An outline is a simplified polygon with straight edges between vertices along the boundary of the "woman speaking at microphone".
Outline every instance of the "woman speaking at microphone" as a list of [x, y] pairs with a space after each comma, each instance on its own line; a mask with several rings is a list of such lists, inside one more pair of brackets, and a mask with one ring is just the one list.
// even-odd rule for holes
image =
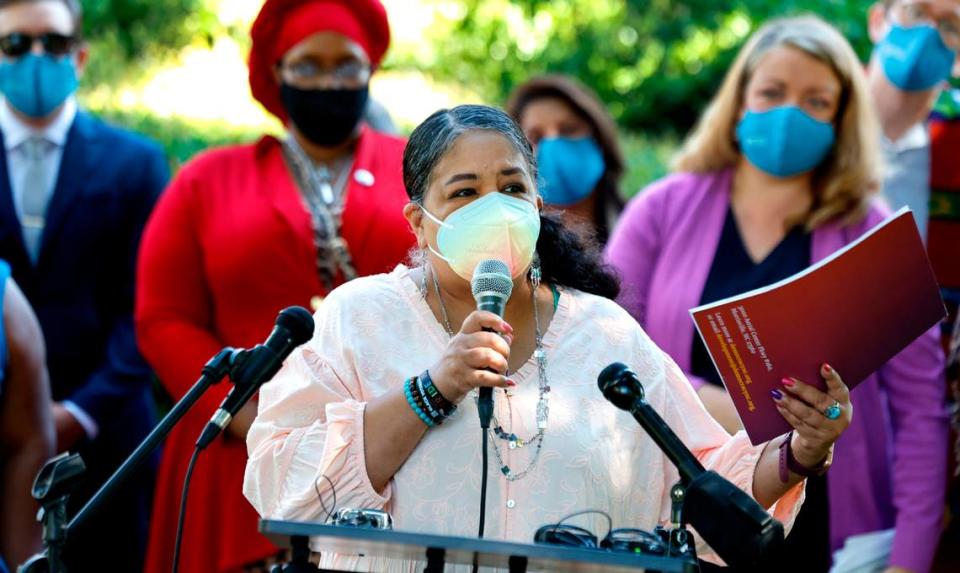
[[[679, 475], [630, 416], [607, 403], [597, 388], [597, 375], [611, 362], [622, 361], [636, 371], [645, 386], [647, 399], [707, 467], [719, 471], [789, 525], [802, 500], [801, 475], [779, 473], [779, 442], [752, 447], [743, 433], [731, 437], [713, 421], [674, 362], [655, 346], [629, 314], [612, 301], [619, 289], [616, 280], [601, 264], [598, 252], [541, 210], [534, 154], [519, 127], [502, 111], [482, 106], [463, 106], [435, 113], [413, 132], [404, 154], [403, 176], [410, 201], [403, 210], [423, 253], [421, 265], [357, 280], [336, 289], [317, 313], [315, 337], [290, 357], [274, 381], [262, 389], [257, 417], [248, 435], [249, 458], [244, 485], [245, 494], [265, 519], [325, 520], [336, 495], [336, 507], [387, 509], [399, 530], [461, 536], [477, 535], [482, 441], [474, 390], [493, 387], [495, 407], [489, 435], [490, 467], [485, 538], [531, 542], [537, 528], [577, 510], [596, 509], [610, 513], [614, 527], [650, 528], [669, 519], [669, 490]], [[797, 424], [790, 452], [792, 467], [820, 467], [852, 417], [846, 389], [837, 373], [824, 367], [828, 395], [800, 382], [788, 411], [807, 422]], [[502, 260], [513, 277], [513, 290], [502, 317], [476, 310], [470, 282], [479, 261]], [[423, 564], [324, 553], [321, 566], [352, 570], [397, 572], [423, 569]], [[842, 415], [831, 421], [820, 412], [837, 401]]]
[[[354, 277], [387, 271], [406, 258], [415, 241], [401, 213], [406, 198], [400, 178], [403, 141], [371, 130], [361, 120], [367, 105], [368, 83], [390, 43], [386, 12], [378, 0], [267, 0], [251, 29], [250, 82], [254, 97], [287, 126], [283, 138], [264, 137], [255, 144], [212, 150], [187, 164], [161, 199], [145, 231], [139, 264], [136, 321], [140, 347], [174, 400], [182, 397], [196, 380], [204, 363], [224, 346], [248, 347], [263, 341], [282, 307], [316, 303], [335, 286]], [[276, 554], [278, 550], [258, 532], [256, 515], [242, 497], [241, 485], [246, 456], [244, 441], [257, 407], [251, 402], [234, 417], [223, 438], [215, 441], [198, 460], [184, 530], [181, 571], [235, 572]], [[180, 492], [194, 442], [230, 386], [224, 384], [208, 392], [175, 429], [166, 444], [158, 480], [147, 560], [147, 572], [170, 571]]]

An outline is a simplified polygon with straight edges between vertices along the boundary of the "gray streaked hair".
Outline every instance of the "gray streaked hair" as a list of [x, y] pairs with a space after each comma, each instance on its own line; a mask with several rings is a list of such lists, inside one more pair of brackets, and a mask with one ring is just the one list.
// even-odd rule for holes
[[442, 109], [431, 115], [412, 132], [405, 148], [403, 160], [403, 180], [408, 195], [413, 202], [422, 203], [424, 195], [430, 184], [433, 171], [438, 163], [462, 134], [475, 130], [484, 130], [498, 133], [506, 138], [524, 158], [530, 167], [531, 180], [536, 181], [536, 159], [531, 146], [520, 128], [509, 115], [500, 109], [481, 105], [461, 105], [450, 109]]

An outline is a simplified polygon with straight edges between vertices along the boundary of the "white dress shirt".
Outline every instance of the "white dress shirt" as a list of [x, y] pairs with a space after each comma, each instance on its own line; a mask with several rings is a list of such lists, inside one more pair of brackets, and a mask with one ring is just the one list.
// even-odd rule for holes
[[882, 135], [881, 148], [884, 155], [886, 168], [881, 194], [893, 211], [907, 205], [912, 211], [921, 235], [926, 241], [930, 197], [931, 146], [928, 128], [925, 123], [918, 123], [894, 143]]
[[60, 114], [49, 126], [38, 130], [23, 123], [12, 111], [5, 100], [0, 105], [0, 129], [3, 135], [14, 205], [19, 219], [23, 217], [23, 191], [22, 183], [27, 165], [25, 144], [29, 138], [40, 137], [47, 143], [44, 156], [47, 167], [46, 201], [49, 202], [54, 190], [68, 133], [77, 113], [77, 104], [72, 96], [66, 101]]
[[[13, 202], [18, 219], [22, 221], [24, 214], [23, 210], [24, 190], [22, 184], [27, 167], [26, 143], [30, 138], [41, 137], [46, 143], [44, 150], [44, 161], [46, 165], [46, 190], [45, 203], [48, 205], [54, 191], [68, 134], [77, 113], [77, 104], [74, 97], [69, 97], [65, 103], [62, 110], [54, 121], [46, 127], [39, 130], [25, 124], [15, 115], [5, 100], [0, 100], [0, 131], [3, 135], [9, 179]], [[98, 433], [98, 426], [91, 416], [73, 402], [65, 401], [61, 404], [82, 425], [89, 439], [94, 439]]]

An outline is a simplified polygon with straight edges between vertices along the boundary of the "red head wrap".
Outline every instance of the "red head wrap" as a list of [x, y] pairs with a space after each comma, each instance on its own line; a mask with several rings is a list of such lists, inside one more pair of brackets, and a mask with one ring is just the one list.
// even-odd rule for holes
[[249, 78], [252, 94], [268, 111], [286, 123], [287, 117], [280, 98], [280, 90], [275, 80], [273, 69], [287, 51], [302, 40], [316, 33], [330, 31], [346, 36], [363, 48], [374, 67], [379, 65], [389, 45], [390, 33], [386, 12], [379, 0], [266, 0], [251, 29], [252, 46], [249, 59]]

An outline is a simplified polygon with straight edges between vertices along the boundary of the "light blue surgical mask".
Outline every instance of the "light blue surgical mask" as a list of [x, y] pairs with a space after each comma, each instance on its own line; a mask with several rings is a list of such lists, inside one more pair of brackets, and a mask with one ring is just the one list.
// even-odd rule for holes
[[773, 176], [786, 178], [810, 171], [819, 165], [832, 149], [835, 139], [835, 131], [832, 124], [815, 119], [797, 106], [782, 106], [763, 112], [748, 111], [735, 129], [741, 153], [757, 168]]
[[904, 27], [893, 24], [886, 37], [876, 46], [876, 53], [884, 74], [892, 84], [905, 91], [923, 91], [932, 89], [949, 78], [956, 58], [956, 53], [947, 47], [936, 27], [929, 25]]
[[32, 118], [42, 118], [47, 116], [60, 106], [76, 90], [78, 83], [76, 67], [72, 57], [68, 55], [56, 57], [48, 54], [40, 55], [29, 53], [15, 59], [0, 62], [0, 89], [9, 104], [20, 113]]
[[602, 151], [596, 141], [592, 137], [574, 138], [556, 137], [541, 140], [538, 145], [537, 158], [540, 181], [539, 190], [546, 204], [565, 207], [573, 205], [583, 200], [591, 194], [605, 171], [605, 163]]

